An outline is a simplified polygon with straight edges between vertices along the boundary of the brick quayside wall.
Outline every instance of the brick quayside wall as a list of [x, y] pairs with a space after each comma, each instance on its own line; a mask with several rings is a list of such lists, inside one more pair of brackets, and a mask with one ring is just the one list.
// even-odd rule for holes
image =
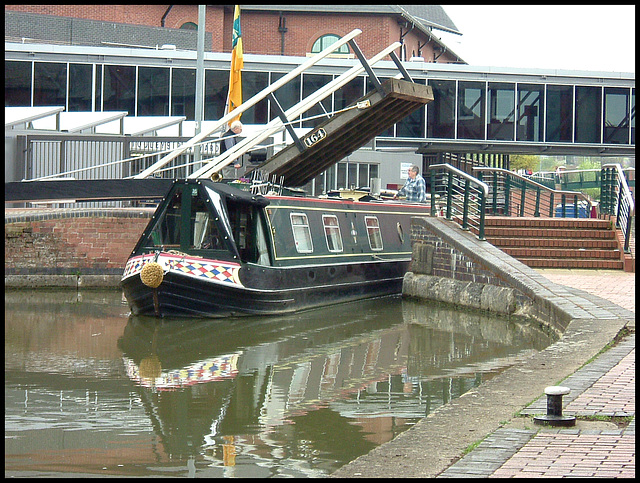
[[473, 282], [508, 287], [509, 285], [481, 264], [469, 258], [463, 253], [447, 243], [439, 236], [429, 230], [427, 226], [414, 219], [411, 226], [412, 243], [417, 244], [414, 248], [414, 257], [410, 271], [440, 277], [452, 279], [463, 282]]
[[148, 223], [151, 213], [140, 210], [103, 210], [98, 213], [85, 210], [79, 211], [66, 211], [64, 219], [58, 214], [33, 217], [25, 216], [5, 220], [5, 275], [49, 274], [54, 275], [85, 274], [121, 274], [127, 260], [141, 233]]

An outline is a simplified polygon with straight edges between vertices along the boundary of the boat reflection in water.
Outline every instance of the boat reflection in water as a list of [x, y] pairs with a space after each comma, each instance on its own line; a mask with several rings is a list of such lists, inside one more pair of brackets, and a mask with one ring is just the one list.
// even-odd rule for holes
[[337, 306], [283, 317], [261, 317], [191, 320], [131, 316], [118, 345], [123, 354], [128, 376], [138, 385], [142, 400], [165, 452], [174, 459], [203, 458], [208, 464], [208, 476], [323, 476], [397, 435], [442, 404], [471, 389], [531, 350], [540, 350], [552, 342], [552, 337], [529, 325], [480, 314], [392, 298]]

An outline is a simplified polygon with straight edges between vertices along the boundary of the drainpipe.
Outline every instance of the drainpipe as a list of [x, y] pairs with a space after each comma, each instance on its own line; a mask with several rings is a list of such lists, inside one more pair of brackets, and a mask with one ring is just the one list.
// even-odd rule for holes
[[278, 31], [281, 33], [281, 55], [285, 56], [285, 34], [288, 30], [286, 27], [286, 18], [284, 17], [282, 12], [280, 12], [279, 23]]
[[165, 27], [165, 22], [166, 18], [171, 10], [173, 6], [174, 5], [169, 5], [169, 6], [163, 15], [161, 19], [161, 27]]

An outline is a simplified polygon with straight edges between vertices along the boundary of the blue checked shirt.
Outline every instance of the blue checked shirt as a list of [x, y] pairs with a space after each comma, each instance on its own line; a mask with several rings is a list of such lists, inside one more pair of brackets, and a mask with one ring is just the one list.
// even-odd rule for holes
[[398, 195], [406, 195], [407, 201], [414, 202], [426, 202], [426, 187], [424, 178], [418, 173], [413, 181], [410, 177], [403, 187], [398, 191]]

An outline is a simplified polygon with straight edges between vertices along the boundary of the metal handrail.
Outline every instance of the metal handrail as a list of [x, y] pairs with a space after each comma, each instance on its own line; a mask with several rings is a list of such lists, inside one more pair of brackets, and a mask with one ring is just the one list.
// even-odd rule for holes
[[[477, 166], [472, 169], [479, 172], [478, 179], [489, 183], [492, 189], [490, 199], [491, 203], [489, 210], [493, 215], [516, 216], [522, 217], [527, 216], [539, 217], [544, 216], [552, 218], [556, 216], [564, 217], [568, 214], [567, 201], [571, 199], [573, 206], [573, 217], [579, 218], [581, 204], [588, 211], [591, 207], [591, 199], [579, 191], [556, 190], [511, 171], [501, 168], [482, 166]], [[555, 199], [560, 199], [560, 207], [555, 206]], [[486, 172], [492, 173], [491, 177], [485, 177]], [[512, 203], [517, 208], [512, 210]]]
[[[450, 220], [453, 218], [454, 210], [462, 215], [462, 229], [469, 230], [469, 225], [476, 225], [479, 240], [485, 240], [485, 222], [486, 202], [489, 192], [489, 186], [485, 183], [462, 171], [448, 164], [449, 163], [429, 165], [430, 177], [430, 199], [435, 200], [437, 195], [446, 202], [446, 218]], [[436, 204], [434, 201], [431, 205], [431, 216], [436, 216]], [[436, 177], [437, 171], [441, 171], [443, 175], [440, 185]]]
[[616, 222], [616, 227], [620, 229], [624, 237], [624, 245], [623, 249], [625, 253], [630, 253], [630, 236], [632, 219], [635, 213], [635, 205], [633, 197], [623, 170], [620, 164], [603, 164], [601, 177], [602, 181], [601, 194], [601, 212], [607, 214], [615, 216]]

